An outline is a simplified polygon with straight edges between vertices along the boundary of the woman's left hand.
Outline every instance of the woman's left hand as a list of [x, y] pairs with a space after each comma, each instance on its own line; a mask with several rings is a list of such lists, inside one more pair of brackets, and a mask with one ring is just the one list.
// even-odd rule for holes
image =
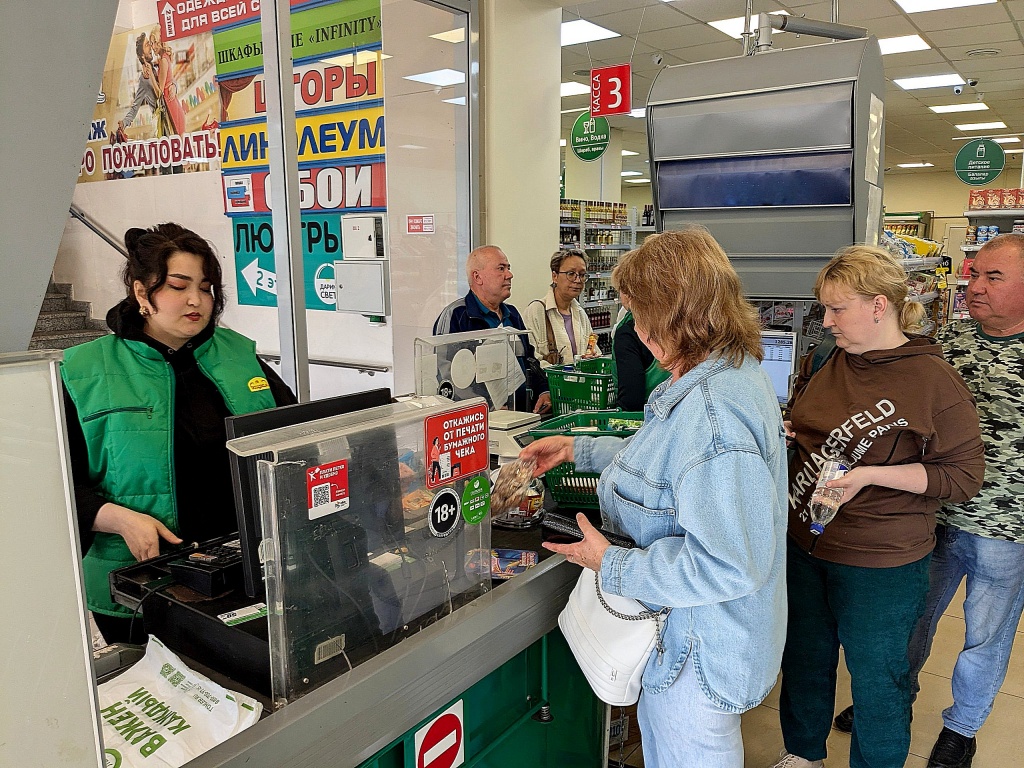
[[550, 542], [543, 542], [542, 546], [551, 551], [564, 555], [568, 561], [595, 571], [600, 571], [603, 556], [605, 552], [611, 545], [589, 521], [584, 514], [580, 513], [576, 517], [577, 523], [584, 534], [584, 540], [573, 544], [561, 544]]
[[870, 468], [865, 466], [859, 466], [848, 471], [843, 477], [828, 481], [825, 487], [834, 488], [840, 488], [844, 489], [844, 493], [841, 504], [845, 504], [855, 497], [864, 487], [873, 484], [870, 478]]

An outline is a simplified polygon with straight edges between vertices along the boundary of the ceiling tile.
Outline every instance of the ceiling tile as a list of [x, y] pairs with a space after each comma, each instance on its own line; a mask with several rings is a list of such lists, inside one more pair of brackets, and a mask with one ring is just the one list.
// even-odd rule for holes
[[1011, 19], [1003, 3], [995, 3], [985, 5], [954, 9], [910, 14], [912, 21], [921, 29], [926, 31], [959, 29], [968, 27], [1004, 23]]
[[[964, 45], [944, 48], [943, 51], [951, 61], [957, 62], [957, 66], [963, 65], [966, 70], [972, 68], [974, 63], [988, 59], [996, 59], [1000, 57], [978, 56], [967, 56], [968, 52], [972, 50], [979, 50], [977, 45]], [[1013, 40], [997, 43], [988, 43], [983, 47], [996, 49], [1000, 51], [1000, 56], [1015, 56], [1024, 55], [1024, 44], [1018, 40]]]
[[936, 46], [963, 46], [972, 45], [989, 47], [999, 42], [1013, 40], [1019, 40], [1020, 36], [1015, 26], [1011, 23], [1003, 23], [984, 26], [972, 26], [947, 30], [927, 32], [922, 36]]
[[[715, 30], [702, 23], [692, 23], [673, 28], [641, 33], [640, 41], [658, 50], [668, 51], [721, 40], [722, 36]], [[714, 32], [714, 37], [710, 34]]]
[[593, 16], [586, 11], [591, 5], [582, 6], [583, 16], [602, 26], [610, 28], [623, 34], [635, 35], [638, 29], [645, 31], [659, 30], [697, 22], [673, 6], [659, 1], [652, 4], [625, 4], [620, 0], [614, 0], [613, 4], [618, 6], [614, 11], [603, 15]]
[[1014, 19], [1020, 20], [1024, 20], [1024, 0], [1009, 0], [1006, 4], [1011, 15]]

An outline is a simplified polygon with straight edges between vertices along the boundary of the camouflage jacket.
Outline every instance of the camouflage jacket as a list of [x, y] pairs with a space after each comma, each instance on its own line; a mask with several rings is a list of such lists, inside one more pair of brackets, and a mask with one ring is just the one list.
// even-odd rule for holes
[[956, 368], [975, 397], [985, 449], [986, 469], [984, 483], [980, 492], [970, 501], [944, 506], [937, 515], [939, 522], [978, 535], [1024, 543], [1024, 398], [1024, 334], [998, 338], [985, 335], [976, 321], [965, 320], [944, 326], [937, 337], [943, 348], [946, 359]]

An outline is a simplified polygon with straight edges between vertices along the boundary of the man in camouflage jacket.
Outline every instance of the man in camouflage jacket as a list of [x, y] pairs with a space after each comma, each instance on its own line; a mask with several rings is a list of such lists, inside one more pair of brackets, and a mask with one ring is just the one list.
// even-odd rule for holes
[[926, 609], [910, 643], [910, 662], [914, 693], [920, 689], [916, 679], [929, 653], [937, 622], [965, 577], [967, 581], [965, 607], [966, 639], [952, 675], [953, 705], [942, 712], [944, 726], [933, 748], [927, 766], [937, 768], [969, 768], [976, 750], [975, 735], [987, 718], [1006, 673], [1015, 632], [1024, 606], [1024, 347], [1024, 235], [1008, 234], [995, 237], [979, 250], [971, 268], [966, 302], [972, 319], [946, 325], [937, 336], [948, 361], [957, 369], [976, 399], [985, 451], [986, 470], [983, 488], [972, 500], [942, 508], [938, 513], [937, 542], [930, 566], [930, 587]]

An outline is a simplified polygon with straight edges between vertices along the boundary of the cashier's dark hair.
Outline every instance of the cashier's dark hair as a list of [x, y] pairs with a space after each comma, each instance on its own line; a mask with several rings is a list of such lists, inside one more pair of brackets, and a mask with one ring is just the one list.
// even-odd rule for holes
[[214, 301], [211, 322], [215, 322], [224, 309], [221, 266], [211, 244], [196, 233], [175, 223], [167, 222], [147, 229], [133, 228], [127, 230], [124, 239], [128, 255], [121, 276], [126, 289], [127, 301], [132, 312], [138, 312], [139, 304], [133, 289], [135, 281], [141, 282], [146, 288], [146, 296], [151, 301], [154, 293], [166, 283], [169, 259], [177, 252], [184, 252], [198, 256], [202, 260], [204, 278], [210, 283]]
[[668, 369], [681, 365], [684, 373], [709, 357], [722, 357], [738, 368], [746, 356], [761, 361], [760, 328], [756, 311], [744, 298], [739, 277], [722, 248], [704, 227], [692, 226], [679, 231], [649, 236], [640, 247], [624, 255], [612, 274], [612, 283], [628, 298], [637, 328], [642, 328], [663, 350], [667, 359], [659, 361]]

